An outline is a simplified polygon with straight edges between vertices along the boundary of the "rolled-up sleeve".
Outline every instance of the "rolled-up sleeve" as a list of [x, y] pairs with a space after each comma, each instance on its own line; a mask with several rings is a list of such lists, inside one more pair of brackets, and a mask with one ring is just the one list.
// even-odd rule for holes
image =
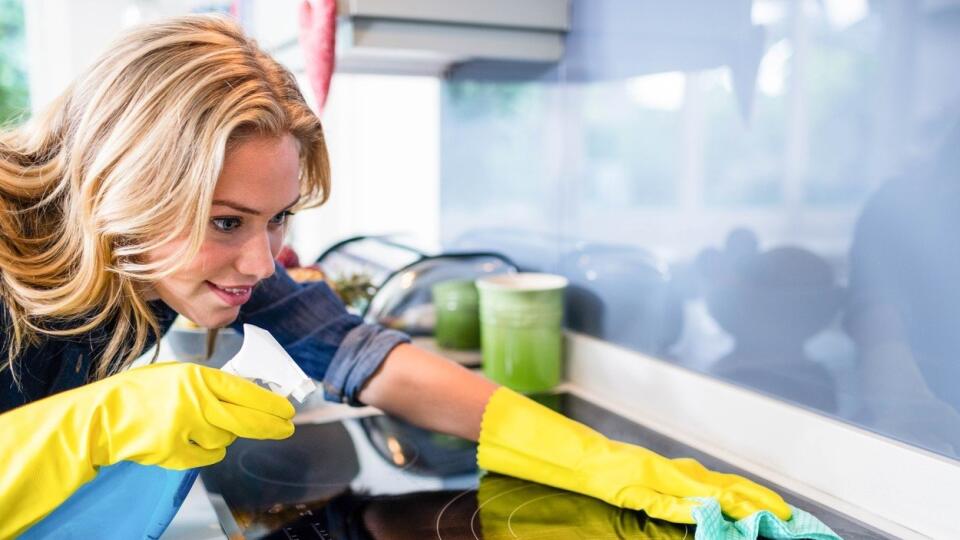
[[242, 324], [249, 323], [268, 330], [308, 375], [322, 382], [325, 399], [357, 406], [363, 405], [356, 397], [367, 381], [377, 370], [393, 348], [411, 340], [406, 334], [374, 324], [364, 323], [361, 318], [348, 312], [342, 302], [326, 283], [319, 282], [300, 285], [291, 279], [279, 265], [275, 274], [258, 285], [249, 302], [242, 307], [238, 319], [231, 325], [242, 332]]

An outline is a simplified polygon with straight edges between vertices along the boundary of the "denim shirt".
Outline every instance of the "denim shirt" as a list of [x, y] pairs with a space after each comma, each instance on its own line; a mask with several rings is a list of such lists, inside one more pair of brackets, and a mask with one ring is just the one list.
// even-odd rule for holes
[[[399, 344], [410, 342], [406, 334], [374, 324], [364, 323], [360, 317], [350, 314], [335, 293], [323, 282], [300, 284], [292, 280], [279, 265], [274, 275], [258, 284], [248, 302], [241, 307], [239, 317], [231, 326], [241, 331], [243, 323], [250, 323], [268, 330], [308, 375], [322, 382], [325, 399], [355, 405], [363, 405], [356, 397], [366, 382], [376, 371], [391, 350]], [[16, 368], [20, 377], [20, 387], [15, 384], [9, 369], [0, 370], [0, 413], [50, 395], [89, 383], [91, 359], [99, 357], [105, 349], [109, 335], [109, 328], [100, 328], [89, 333], [68, 338], [46, 338], [26, 349], [17, 359]], [[160, 300], [149, 304], [157, 317], [164, 335], [178, 314]], [[6, 334], [9, 326], [7, 310], [0, 305], [0, 361], [5, 361]]]
[[410, 338], [406, 334], [374, 324], [364, 323], [360, 317], [347, 312], [343, 303], [325, 282], [317, 282], [301, 285], [292, 280], [279, 265], [275, 274], [257, 287], [248, 303], [242, 307], [238, 318], [231, 326], [242, 332], [242, 324], [249, 323], [269, 330], [307, 375], [322, 381], [325, 399], [357, 406], [362, 404], [356, 397], [366, 382], [376, 371], [393, 348], [402, 343], [410, 343]]

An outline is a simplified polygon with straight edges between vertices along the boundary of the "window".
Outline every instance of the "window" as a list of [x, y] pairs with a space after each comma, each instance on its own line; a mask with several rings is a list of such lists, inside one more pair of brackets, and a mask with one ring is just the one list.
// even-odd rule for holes
[[28, 86], [25, 63], [24, 18], [21, 0], [0, 0], [0, 125], [21, 122], [29, 113]]

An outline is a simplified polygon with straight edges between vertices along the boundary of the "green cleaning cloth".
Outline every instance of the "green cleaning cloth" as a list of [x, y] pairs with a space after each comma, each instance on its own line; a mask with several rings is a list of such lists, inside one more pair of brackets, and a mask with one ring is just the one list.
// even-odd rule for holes
[[703, 504], [691, 510], [696, 524], [695, 540], [755, 540], [760, 536], [774, 540], [789, 539], [832, 540], [841, 540], [843, 539], [811, 514], [792, 506], [792, 518], [788, 521], [783, 521], [768, 511], [760, 511], [737, 521], [730, 521], [723, 517], [718, 501], [713, 498], [694, 498]]

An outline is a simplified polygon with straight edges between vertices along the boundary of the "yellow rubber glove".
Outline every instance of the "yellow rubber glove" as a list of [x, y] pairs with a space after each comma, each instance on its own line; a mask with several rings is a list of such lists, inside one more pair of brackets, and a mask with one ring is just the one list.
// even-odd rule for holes
[[477, 493], [477, 501], [484, 540], [514, 540], [518, 538], [548, 538], [552, 540], [595, 539], [611, 539], [682, 540], [693, 537], [693, 527], [650, 519], [635, 511], [614, 507], [597, 499], [510, 477], [488, 473], [481, 478]]
[[690, 512], [698, 503], [687, 497], [713, 497], [718, 500], [724, 513], [735, 519], [740, 519], [766, 508], [785, 521], [791, 517], [791, 510], [781, 497], [769, 489], [736, 475], [713, 472], [691, 459], [669, 459], [639, 446], [614, 441], [591, 429], [502, 386], [490, 398], [483, 415], [478, 451], [478, 465], [484, 469], [592, 496], [616, 506], [644, 511], [651, 517], [678, 523], [695, 523]]
[[294, 408], [287, 400], [237, 376], [194, 364], [164, 363], [135, 369], [31, 403], [0, 415], [0, 507], [3, 515], [0, 521], [0, 539], [18, 535], [61, 504], [78, 488], [95, 477], [97, 468], [126, 460], [173, 469], [185, 469], [209, 465], [223, 459], [227, 447], [238, 437], [262, 439], [282, 439], [292, 435]]

